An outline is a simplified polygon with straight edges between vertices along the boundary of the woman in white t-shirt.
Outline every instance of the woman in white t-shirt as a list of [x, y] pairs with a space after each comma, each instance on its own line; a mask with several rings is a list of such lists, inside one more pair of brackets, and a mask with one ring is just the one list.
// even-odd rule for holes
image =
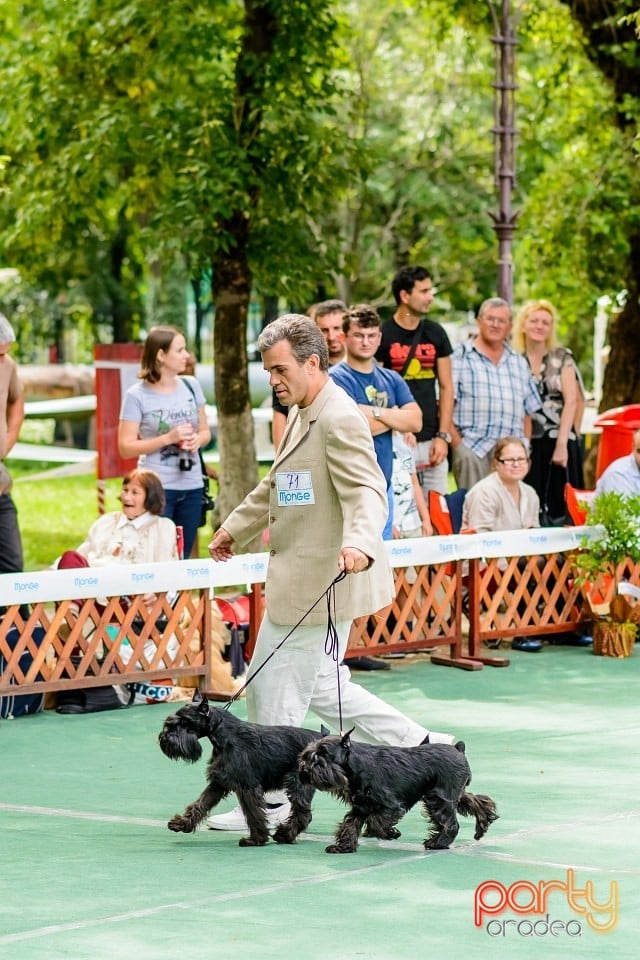
[[184, 557], [190, 556], [196, 536], [202, 508], [203, 480], [198, 453], [199, 448], [207, 444], [211, 436], [205, 414], [205, 397], [196, 378], [182, 376], [190, 358], [183, 333], [171, 326], [156, 326], [149, 330], [145, 344], [137, 383], [126, 391], [122, 407], [118, 435], [119, 452], [122, 457], [137, 457], [139, 466], [154, 470], [161, 479], [166, 499], [164, 514], [184, 529]]

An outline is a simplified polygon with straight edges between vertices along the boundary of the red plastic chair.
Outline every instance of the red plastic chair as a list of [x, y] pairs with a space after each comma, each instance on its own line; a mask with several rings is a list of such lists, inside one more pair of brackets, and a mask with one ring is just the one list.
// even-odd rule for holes
[[588, 490], [576, 488], [567, 482], [564, 489], [565, 502], [570, 518], [575, 526], [583, 526], [587, 517], [588, 507], [594, 499], [595, 494], [595, 490]]
[[444, 495], [432, 490], [428, 491], [428, 507], [432, 525], [436, 534], [444, 536], [460, 532], [464, 499], [467, 493], [467, 489], [460, 489], [452, 493]]

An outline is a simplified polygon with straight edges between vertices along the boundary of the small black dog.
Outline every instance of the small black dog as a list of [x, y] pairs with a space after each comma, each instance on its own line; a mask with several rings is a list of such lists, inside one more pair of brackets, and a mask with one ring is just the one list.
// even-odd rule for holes
[[265, 791], [284, 788], [291, 803], [291, 812], [288, 820], [276, 829], [273, 839], [280, 843], [292, 843], [311, 821], [311, 801], [316, 788], [301, 782], [298, 770], [298, 756], [305, 746], [318, 739], [318, 732], [295, 727], [262, 725], [245, 722], [226, 711], [211, 707], [206, 698], [196, 691], [192, 702], [166, 718], [159, 739], [161, 749], [168, 758], [194, 763], [202, 756], [201, 738], [208, 738], [214, 748], [207, 769], [207, 786], [197, 800], [186, 808], [183, 814], [176, 814], [168, 823], [168, 828], [175, 832], [191, 833], [220, 801], [231, 793], [235, 793], [247, 821], [250, 837], [239, 840], [240, 846], [262, 846], [270, 839], [265, 812]]
[[480, 839], [498, 816], [494, 802], [490, 797], [464, 792], [471, 780], [471, 772], [464, 751], [466, 746], [461, 741], [454, 746], [442, 744], [430, 744], [407, 748], [370, 745], [351, 741], [350, 732], [342, 736], [328, 736], [306, 746], [301, 755], [299, 765], [301, 779], [319, 790], [331, 793], [351, 807], [336, 832], [336, 842], [326, 848], [327, 853], [352, 853], [356, 851], [361, 830], [366, 825], [365, 835], [382, 839], [397, 839], [401, 835], [394, 825], [421, 799], [426, 815], [431, 820], [432, 830], [424, 842], [425, 849], [445, 849], [452, 843], [460, 829], [456, 813], [476, 818], [475, 839]]

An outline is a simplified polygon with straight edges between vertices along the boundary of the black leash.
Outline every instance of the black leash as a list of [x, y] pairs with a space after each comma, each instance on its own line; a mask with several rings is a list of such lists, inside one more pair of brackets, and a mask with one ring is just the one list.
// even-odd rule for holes
[[[229, 700], [224, 707], [227, 711], [233, 703], [239, 699], [246, 690], [248, 686], [258, 674], [281, 648], [288, 639], [322, 600], [326, 596], [328, 614], [327, 633], [325, 641], [325, 651], [331, 654], [336, 662], [338, 658], [338, 637], [333, 617], [335, 617], [335, 586], [346, 577], [347, 573], [343, 570], [338, 574], [327, 588], [282, 639], [258, 668], [249, 676], [244, 684]], [[340, 686], [338, 681], [338, 696], [341, 726], [342, 723]], [[339, 663], [336, 669], [339, 670]]]
[[339, 649], [339, 639], [336, 626], [336, 606], [335, 587], [336, 583], [346, 575], [343, 571], [339, 578], [336, 578], [329, 587], [325, 594], [327, 601], [327, 631], [325, 639], [325, 653], [333, 659], [336, 665], [336, 676], [339, 718], [339, 731], [343, 731], [341, 693], [339, 669], [340, 664]]

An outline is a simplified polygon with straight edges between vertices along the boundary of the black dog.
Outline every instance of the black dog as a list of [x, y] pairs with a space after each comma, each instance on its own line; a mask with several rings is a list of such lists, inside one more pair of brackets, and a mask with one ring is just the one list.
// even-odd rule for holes
[[343, 736], [328, 736], [306, 746], [301, 755], [299, 765], [301, 779], [319, 790], [331, 793], [351, 807], [336, 833], [336, 842], [325, 849], [329, 853], [351, 853], [356, 851], [361, 830], [366, 825], [365, 835], [382, 839], [396, 839], [401, 835], [394, 825], [420, 800], [432, 825], [431, 833], [424, 841], [425, 849], [445, 849], [452, 843], [460, 829], [456, 813], [476, 818], [475, 839], [480, 839], [498, 816], [494, 801], [489, 797], [464, 792], [471, 780], [471, 773], [464, 751], [464, 743], [459, 742], [455, 747], [443, 744], [430, 744], [407, 748], [368, 745], [351, 741], [348, 733]]
[[280, 843], [292, 843], [311, 821], [311, 801], [316, 788], [301, 782], [298, 770], [298, 756], [305, 746], [318, 739], [318, 733], [297, 727], [260, 725], [245, 722], [224, 710], [210, 707], [209, 702], [196, 691], [193, 701], [166, 719], [158, 740], [163, 753], [171, 759], [195, 763], [202, 755], [201, 738], [208, 738], [214, 748], [207, 769], [207, 786], [198, 799], [187, 807], [183, 814], [176, 814], [168, 823], [168, 828], [175, 832], [192, 833], [214, 806], [231, 793], [235, 793], [248, 824], [250, 836], [239, 841], [241, 846], [261, 846], [268, 842], [269, 834], [265, 811], [265, 791], [284, 788], [291, 803], [290, 818], [276, 829], [273, 839]]

